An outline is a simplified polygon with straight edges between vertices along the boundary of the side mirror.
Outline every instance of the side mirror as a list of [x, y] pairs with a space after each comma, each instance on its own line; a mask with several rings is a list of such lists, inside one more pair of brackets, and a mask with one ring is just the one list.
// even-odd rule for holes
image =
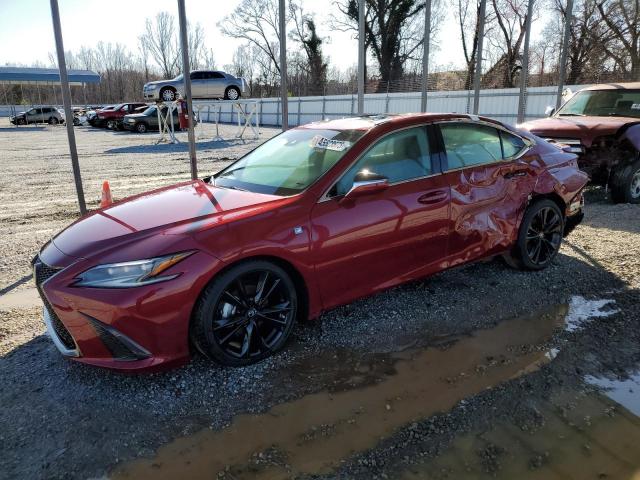
[[555, 107], [554, 107], [550, 105], [546, 107], [545, 111], [545, 115], [548, 116], [552, 116], [555, 112]]
[[385, 190], [389, 185], [388, 178], [365, 169], [356, 174], [352, 187], [344, 196], [341, 201], [358, 197], [364, 195], [374, 193]]

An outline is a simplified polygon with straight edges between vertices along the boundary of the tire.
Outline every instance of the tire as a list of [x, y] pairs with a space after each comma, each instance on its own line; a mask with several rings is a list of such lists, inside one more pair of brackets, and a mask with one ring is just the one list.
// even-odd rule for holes
[[17, 126], [18, 125], [26, 125], [27, 123], [25, 119], [23, 119], [21, 118], [16, 121]]
[[626, 165], [617, 167], [612, 174], [610, 185], [611, 189], [611, 196], [614, 203], [625, 203], [640, 204], [640, 159], [635, 160], [626, 164]]
[[242, 366], [255, 363], [271, 355], [283, 347], [290, 336], [297, 315], [298, 299], [295, 286], [291, 278], [284, 269], [268, 261], [254, 260], [237, 264], [213, 279], [203, 291], [195, 307], [191, 322], [190, 335], [191, 341], [201, 353], [223, 365], [230, 366]]
[[240, 98], [241, 97], [241, 93], [239, 89], [237, 87], [231, 86], [232, 87], [228, 87], [225, 91], [224, 98], [226, 100], [236, 100]]
[[175, 89], [171, 87], [166, 87], [160, 90], [160, 100], [163, 101], [175, 101], [177, 97], [177, 93]]
[[80, 126], [81, 124], [81, 123], [79, 119], [74, 117], [73, 124], [75, 126]]
[[563, 237], [565, 219], [563, 213], [554, 201], [547, 199], [540, 199], [531, 204], [526, 210], [519, 230], [517, 242], [511, 253], [503, 256], [508, 265], [525, 270], [542, 270], [552, 263], [560, 248]]
[[56, 125], [60, 122], [59, 121], [56, 117], [50, 117], [48, 120], [48, 124], [51, 125]]
[[106, 128], [110, 130], [115, 130], [116, 126], [116, 122], [112, 120], [108, 120], [106, 123]]
[[135, 125], [135, 131], [138, 133], [143, 134], [147, 132], [148, 131], [148, 127], [146, 123], [140, 122]]

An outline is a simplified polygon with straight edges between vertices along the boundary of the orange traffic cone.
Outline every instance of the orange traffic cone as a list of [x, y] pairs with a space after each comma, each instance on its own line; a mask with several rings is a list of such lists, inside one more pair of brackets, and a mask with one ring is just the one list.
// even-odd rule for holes
[[110, 206], [113, 202], [109, 184], [108, 180], [103, 182], [101, 201], [100, 204], [100, 208], [104, 208]]

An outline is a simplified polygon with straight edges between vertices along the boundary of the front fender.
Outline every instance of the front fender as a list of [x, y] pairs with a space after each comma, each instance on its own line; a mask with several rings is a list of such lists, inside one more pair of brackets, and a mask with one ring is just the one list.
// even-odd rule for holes
[[634, 124], [624, 130], [624, 131], [619, 138], [619, 142], [627, 142], [634, 147], [636, 151], [640, 152], [640, 124]]

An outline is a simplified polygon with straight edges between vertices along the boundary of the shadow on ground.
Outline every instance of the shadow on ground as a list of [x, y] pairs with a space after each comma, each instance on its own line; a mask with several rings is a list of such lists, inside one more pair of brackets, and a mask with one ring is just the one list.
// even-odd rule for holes
[[[189, 148], [188, 142], [186, 141], [177, 144], [163, 143], [154, 143], [139, 145], [114, 148], [105, 151], [106, 154], [141, 153], [165, 153], [188, 152]], [[256, 142], [260, 142], [260, 140], [244, 139], [235, 139], [231, 140], [219, 140], [197, 141], [196, 148], [198, 151], [207, 150], [216, 150], [223, 149], [239, 145], [244, 145]], [[147, 139], [151, 134], [143, 134]], [[126, 132], [120, 132], [120, 134], [126, 134]]]

